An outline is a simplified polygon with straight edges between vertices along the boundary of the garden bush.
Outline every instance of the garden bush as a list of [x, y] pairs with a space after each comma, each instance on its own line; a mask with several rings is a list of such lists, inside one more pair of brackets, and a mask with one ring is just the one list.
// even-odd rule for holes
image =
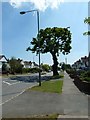
[[84, 81], [90, 82], [90, 70], [88, 71], [83, 71], [80, 75], [80, 79]]
[[[40, 69], [38, 68], [23, 68], [22, 72], [23, 70], [23, 73], [38, 73]], [[42, 73], [42, 70], [41, 71]]]
[[29, 69], [31, 68], [23, 68], [22, 71], [22, 73], [29, 73]]

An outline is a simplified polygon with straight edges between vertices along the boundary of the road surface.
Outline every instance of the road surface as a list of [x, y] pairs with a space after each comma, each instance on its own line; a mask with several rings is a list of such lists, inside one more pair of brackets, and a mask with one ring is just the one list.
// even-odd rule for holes
[[[0, 82], [2, 79], [2, 95], [0, 95], [0, 99], [2, 96], [2, 102], [0, 102], [0, 105], [4, 104], [10, 100], [13, 99], [21, 94], [27, 89], [36, 85], [38, 85], [38, 81], [37, 83], [38, 79], [38, 73], [34, 73], [36, 74], [26, 75], [18, 75], [14, 77], [8, 78], [0, 78]], [[48, 79], [47, 78], [46, 76], [49, 76], [47, 77], [51, 76], [51, 73], [46, 74], [48, 75], [42, 75], [42, 80]]]

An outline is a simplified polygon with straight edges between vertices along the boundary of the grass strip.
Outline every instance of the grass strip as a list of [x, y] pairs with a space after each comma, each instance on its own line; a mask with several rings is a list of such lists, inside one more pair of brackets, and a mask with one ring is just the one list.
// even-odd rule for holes
[[35, 86], [29, 89], [30, 90], [38, 91], [45, 92], [58, 93], [62, 93], [62, 91], [63, 81], [61, 80], [49, 80], [51, 81], [47, 81], [43, 82], [41, 86]]
[[42, 115], [34, 116], [36, 115], [29, 117], [31, 118], [3, 118], [0, 120], [57, 120], [58, 116], [58, 114], [51, 114], [49, 115]]

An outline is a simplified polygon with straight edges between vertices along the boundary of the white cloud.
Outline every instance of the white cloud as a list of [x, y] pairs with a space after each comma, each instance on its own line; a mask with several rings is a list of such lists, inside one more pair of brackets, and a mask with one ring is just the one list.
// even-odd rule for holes
[[18, 8], [19, 8], [25, 5], [25, 6], [28, 4], [22, 4], [25, 2], [29, 2], [35, 9], [39, 9], [40, 11], [44, 11], [45, 10], [49, 7], [53, 9], [58, 8], [61, 2], [87, 2], [90, 0], [8, 0], [13, 7]]
[[30, 2], [34, 7], [35, 8], [41, 10], [39, 11], [43, 11], [49, 7], [53, 9], [55, 8], [59, 8], [57, 7], [59, 6], [62, 1], [63, 3], [63, 0], [9, 0], [10, 4], [14, 7], [17, 8], [22, 7], [22, 3], [25, 2]]

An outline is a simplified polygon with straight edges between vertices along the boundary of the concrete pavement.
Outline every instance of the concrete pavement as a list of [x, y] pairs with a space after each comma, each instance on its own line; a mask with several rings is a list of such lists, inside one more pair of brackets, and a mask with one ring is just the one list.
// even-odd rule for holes
[[63, 95], [63, 101], [64, 115], [59, 115], [59, 120], [66, 120], [68, 118], [72, 119], [71, 118], [73, 119], [71, 120], [75, 119], [73, 120], [78, 119], [76, 120], [83, 118], [82, 120], [88, 120], [88, 116], [90, 115], [89, 112], [90, 111], [89, 104], [89, 96], [85, 95], [85, 94], [80, 92], [79, 90], [75, 85], [73, 81], [74, 81], [74, 80], [70, 78], [68, 74], [65, 72], [64, 75], [65, 73], [63, 88], [62, 97]]
[[9, 102], [7, 103], [9, 104], [4, 104], [2, 108], [2, 117], [11, 118], [15, 118], [19, 117], [23, 118], [27, 117], [26, 118], [30, 117], [30, 115], [40, 115], [45, 114], [43, 115], [47, 114], [58, 113], [63, 114], [63, 104], [62, 95], [60, 95], [52, 93], [47, 93], [32, 91], [33, 92], [27, 91], [25, 92], [21, 95], [17, 97], [18, 98], [12, 100]]

